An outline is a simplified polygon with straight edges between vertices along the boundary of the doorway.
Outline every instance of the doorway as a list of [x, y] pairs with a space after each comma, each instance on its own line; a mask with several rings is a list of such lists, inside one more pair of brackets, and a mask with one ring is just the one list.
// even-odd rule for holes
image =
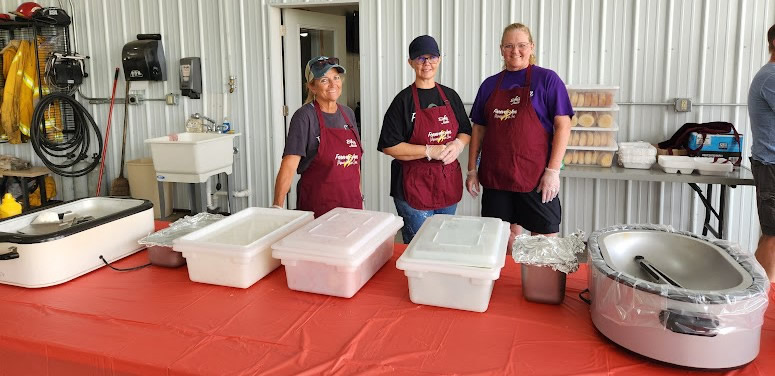
[[[285, 110], [284, 133], [286, 137], [293, 114], [302, 106], [307, 95], [306, 81], [304, 74], [307, 62], [312, 58], [318, 56], [334, 56], [340, 58], [340, 63], [347, 70], [341, 95], [338, 102], [349, 107], [355, 111], [357, 125], [360, 131], [359, 103], [360, 99], [360, 60], [357, 36], [359, 32], [357, 19], [358, 4], [304, 8], [283, 8], [281, 16], [284, 33], [282, 37], [284, 84], [284, 96]], [[296, 191], [299, 175], [295, 176], [286, 200], [288, 208], [295, 208], [297, 198]]]

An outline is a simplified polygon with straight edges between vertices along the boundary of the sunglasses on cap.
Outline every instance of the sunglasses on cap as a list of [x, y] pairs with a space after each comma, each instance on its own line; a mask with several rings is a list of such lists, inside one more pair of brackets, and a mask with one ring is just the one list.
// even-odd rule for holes
[[340, 60], [338, 58], [334, 57], [321, 57], [315, 61], [310, 64], [311, 67], [323, 67], [327, 65], [338, 65]]

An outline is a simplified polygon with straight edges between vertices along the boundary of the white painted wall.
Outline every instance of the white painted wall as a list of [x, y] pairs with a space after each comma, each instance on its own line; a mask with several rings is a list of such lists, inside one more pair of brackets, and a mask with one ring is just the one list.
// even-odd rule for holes
[[[675, 97], [690, 97], [696, 102], [693, 113], [679, 114], [661, 105], [621, 105], [619, 140], [663, 141], [685, 122], [720, 120], [733, 122], [743, 134], [749, 135], [746, 101], [749, 81], [768, 58], [764, 33], [775, 20], [775, 0], [557, 0], [553, 1], [395, 0], [364, 0], [360, 2], [361, 50], [360, 74], [363, 134], [366, 150], [364, 178], [368, 209], [393, 210], [389, 194], [389, 158], [375, 151], [381, 119], [395, 93], [412, 82], [412, 72], [406, 64], [408, 42], [417, 35], [429, 33], [438, 39], [443, 57], [438, 80], [456, 89], [467, 104], [472, 103], [481, 80], [499, 70], [502, 62], [497, 48], [503, 26], [516, 21], [530, 25], [535, 38], [539, 65], [554, 69], [569, 84], [604, 84], [621, 86], [618, 102], [669, 102]], [[168, 92], [178, 92], [177, 71], [179, 57], [199, 56], [203, 59], [205, 96], [200, 100], [184, 99], [178, 107], [152, 101], [131, 109], [128, 160], [150, 155], [143, 139], [183, 131], [183, 122], [190, 113], [201, 112], [219, 120], [227, 113], [236, 129], [241, 132], [239, 163], [235, 166], [237, 189], [251, 189], [249, 198], [236, 200], [237, 208], [270, 205], [274, 175], [282, 150], [282, 97], [274, 93], [282, 87], [282, 67], [273, 64], [281, 50], [278, 32], [280, 6], [310, 7], [354, 3], [349, 1], [201, 0], [74, 0], [79, 52], [90, 55], [89, 78], [82, 89], [92, 96], [108, 96], [114, 67], [120, 65], [120, 47], [137, 33], [162, 32], [170, 78], [165, 84], [151, 84], [148, 96], [159, 97]], [[702, 216], [700, 203], [686, 184], [623, 182], [588, 179], [563, 179], [562, 198], [564, 210], [563, 232], [580, 228], [588, 231], [616, 223], [663, 223], [699, 232]], [[759, 233], [753, 189], [737, 187], [729, 199], [729, 239], [753, 250]], [[112, 133], [107, 179], [112, 180], [118, 172], [119, 132]], [[0, 152], [35, 159], [30, 145], [0, 145]], [[61, 199], [84, 197], [70, 179], [59, 180]], [[457, 213], [478, 215], [478, 202], [465, 197]], [[104, 127], [108, 105], [89, 105], [93, 115]], [[237, 90], [232, 94], [224, 94], [229, 74], [237, 76]], [[0, 0], [1, 9], [13, 9], [18, 2]], [[113, 125], [120, 124], [122, 111], [115, 111]], [[186, 205], [181, 196], [176, 206]]]

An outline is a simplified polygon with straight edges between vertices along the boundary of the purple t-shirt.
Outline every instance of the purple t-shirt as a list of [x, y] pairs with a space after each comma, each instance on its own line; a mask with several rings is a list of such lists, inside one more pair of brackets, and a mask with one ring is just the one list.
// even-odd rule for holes
[[[534, 65], [532, 69], [531, 85], [531, 94], [532, 104], [540, 121], [547, 132], [553, 136], [554, 125], [554, 117], [560, 115], [574, 116], [573, 110], [564, 82], [554, 71]], [[485, 79], [479, 89], [471, 110], [470, 116], [473, 123], [485, 126], [487, 125], [487, 117], [485, 111], [486, 102], [494, 91], [500, 72]], [[500, 89], [505, 90], [523, 86], [525, 82], [527, 69], [516, 71], [506, 71]]]

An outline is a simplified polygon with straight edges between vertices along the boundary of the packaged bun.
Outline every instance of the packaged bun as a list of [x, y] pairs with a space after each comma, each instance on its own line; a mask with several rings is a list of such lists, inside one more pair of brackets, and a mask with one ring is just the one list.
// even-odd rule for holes
[[578, 121], [579, 125], [583, 126], [584, 127], [590, 127], [594, 125], [596, 120], [595, 119], [594, 115], [591, 113], [583, 113], [579, 116]]
[[613, 106], [613, 94], [611, 93], [606, 93], [606, 107], [610, 107]]
[[595, 163], [595, 161], [593, 158], [593, 152], [591, 151], [586, 151], [585, 154], [584, 160], [584, 164], [590, 165]]
[[578, 93], [574, 91], [569, 94], [569, 98], [571, 103], [571, 105], [575, 105], [576, 101], [577, 103]]
[[571, 136], [569, 141], [569, 145], [571, 146], [575, 146], [579, 145], [580, 137], [579, 132], [574, 131], [574, 132], [571, 133]]
[[611, 128], [613, 125], [613, 116], [609, 113], [603, 113], [601, 114], [600, 114], [597, 120], [598, 126], [604, 128]]
[[603, 167], [611, 167], [613, 158], [613, 153], [607, 152], [603, 153], [602, 152], [599, 161], [599, 165]]
[[579, 156], [583, 153], [581, 152], [571, 152], [573, 153], [572, 160], [571, 164], [578, 164], [579, 162]]
[[603, 135], [601, 135], [601, 132], [594, 132], [592, 146], [602, 146], [602, 139]]
[[574, 127], [578, 125], [578, 118], [576, 114], [574, 114], [571, 118], [571, 127]]
[[599, 99], [598, 93], [594, 92], [592, 93], [591, 94], [591, 101], [590, 106], [593, 107], [598, 107], [599, 105]]
[[586, 131], [579, 131], [580, 134], [578, 146], [587, 146], [588, 144], [588, 136]]
[[590, 107], [592, 103], [592, 93], [584, 93], [584, 107]]
[[567, 151], [563, 159], [563, 163], [566, 165], [568, 165], [572, 164], [573, 152], [571, 151]]

